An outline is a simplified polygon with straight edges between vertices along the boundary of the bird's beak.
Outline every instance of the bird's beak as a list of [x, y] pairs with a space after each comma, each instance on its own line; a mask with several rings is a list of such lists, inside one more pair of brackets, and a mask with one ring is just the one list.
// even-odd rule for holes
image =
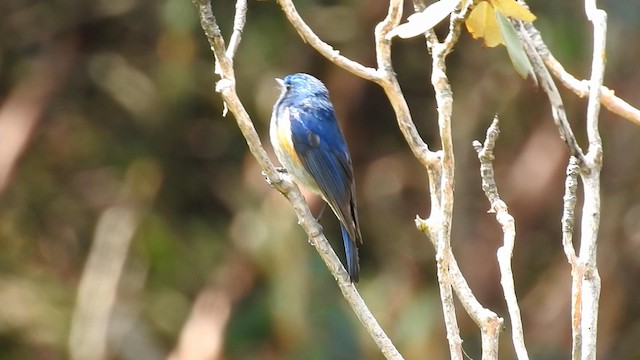
[[279, 78], [275, 78], [275, 79], [278, 84], [280, 88], [284, 88], [285, 87], [284, 82], [283, 80]]

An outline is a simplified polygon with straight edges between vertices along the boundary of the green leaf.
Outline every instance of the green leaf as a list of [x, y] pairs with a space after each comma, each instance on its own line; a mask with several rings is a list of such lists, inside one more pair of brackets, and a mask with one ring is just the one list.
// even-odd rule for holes
[[530, 75], [535, 78], [532, 66], [525, 52], [521, 42], [513, 25], [500, 11], [496, 10], [495, 14], [505, 45], [507, 48], [509, 56], [514, 67], [519, 74], [525, 79]]

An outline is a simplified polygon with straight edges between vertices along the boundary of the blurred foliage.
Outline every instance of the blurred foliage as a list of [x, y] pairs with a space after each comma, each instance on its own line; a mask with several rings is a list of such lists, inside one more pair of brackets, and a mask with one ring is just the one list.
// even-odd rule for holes
[[[307, 242], [286, 201], [265, 183], [231, 116], [222, 117], [222, 103], [214, 88], [213, 60], [193, 6], [189, 0], [1, 1], [0, 8], [0, 114], [8, 115], [10, 100], [20, 100], [8, 119], [33, 118], [33, 123], [19, 122], [15, 132], [0, 133], [1, 142], [26, 139], [0, 198], [0, 359], [61, 359], [69, 357], [69, 334], [77, 316], [77, 290], [98, 234], [97, 225], [110, 208], [127, 205], [137, 213], [134, 231], [110, 313], [109, 359], [157, 359], [173, 352], [199, 295], [212, 290], [231, 302], [230, 318], [222, 339], [224, 359], [371, 359], [382, 358], [340, 296], [331, 276]], [[455, 96], [454, 126], [457, 172], [453, 244], [460, 266], [481, 302], [507, 318], [495, 256], [502, 236], [480, 188], [478, 164], [470, 141], [482, 138], [495, 113], [500, 113], [502, 134], [496, 149], [497, 184], [517, 222], [518, 234], [513, 263], [527, 341], [533, 359], [565, 359], [570, 354], [570, 274], [559, 242], [563, 176], [568, 154], [552, 122], [545, 95], [514, 73], [504, 48], [486, 49], [466, 33], [449, 59], [448, 68]], [[333, 66], [301, 41], [273, 1], [250, 1], [247, 23], [235, 63], [239, 93], [265, 142], [272, 105], [278, 94], [273, 78], [304, 70], [326, 81], [354, 159], [364, 245], [361, 251], [363, 278], [359, 288], [375, 315], [407, 358], [448, 358], [436, 281], [433, 246], [412, 225], [415, 215], [428, 216], [429, 204], [426, 176], [400, 136], [390, 107], [379, 88]], [[603, 359], [640, 358], [640, 289], [640, 129], [603, 109], [601, 123], [605, 158], [599, 262], [602, 287], [598, 350]], [[301, 13], [321, 37], [352, 59], [371, 66], [375, 63], [372, 30], [386, 12], [386, 2], [331, 0], [297, 1]], [[589, 73], [591, 31], [580, 2], [537, 1], [530, 4], [548, 46], [571, 73], [583, 78]], [[632, 104], [640, 105], [640, 74], [637, 70], [640, 3], [632, 1], [601, 1], [609, 16], [607, 85]], [[429, 56], [420, 39], [394, 40], [394, 66], [423, 138], [438, 149], [433, 92], [429, 84]], [[584, 145], [585, 100], [563, 90], [566, 109], [580, 139]], [[479, 358], [479, 334], [471, 320], [461, 314], [460, 323], [466, 354]], [[234, 2], [214, 1], [214, 10], [226, 37], [231, 33]], [[342, 247], [335, 219], [326, 215], [321, 222], [341, 257]], [[501, 351], [507, 359], [514, 355], [505, 332]], [[222, 306], [208, 306], [214, 319]], [[320, 200], [310, 197], [312, 207], [319, 210]], [[96, 308], [107, 299], [95, 295]], [[435, 29], [444, 35], [446, 24]]]

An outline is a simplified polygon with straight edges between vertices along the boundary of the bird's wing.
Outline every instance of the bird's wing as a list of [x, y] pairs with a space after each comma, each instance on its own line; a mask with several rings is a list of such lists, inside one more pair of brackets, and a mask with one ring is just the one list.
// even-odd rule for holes
[[354, 199], [355, 191], [352, 166], [347, 147], [341, 132], [335, 119], [335, 115], [332, 108], [308, 112], [301, 112], [292, 117], [291, 126], [292, 142], [304, 168], [313, 176], [324, 198], [329, 204], [338, 218], [346, 227], [352, 239], [361, 241]]

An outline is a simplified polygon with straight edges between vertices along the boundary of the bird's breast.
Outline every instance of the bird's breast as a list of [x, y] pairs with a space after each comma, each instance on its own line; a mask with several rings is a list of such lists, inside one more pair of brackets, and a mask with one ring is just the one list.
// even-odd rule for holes
[[286, 168], [290, 170], [289, 167], [297, 167], [302, 166], [300, 159], [295, 150], [292, 137], [290, 115], [289, 111], [286, 109], [277, 114], [276, 116], [272, 121], [270, 131], [270, 138], [277, 156], [280, 161]]
[[270, 139], [277, 157], [280, 162], [293, 177], [296, 182], [314, 192], [319, 192], [317, 183], [304, 167], [294, 145], [291, 128], [291, 112], [286, 108], [274, 115], [271, 121], [270, 130]]

